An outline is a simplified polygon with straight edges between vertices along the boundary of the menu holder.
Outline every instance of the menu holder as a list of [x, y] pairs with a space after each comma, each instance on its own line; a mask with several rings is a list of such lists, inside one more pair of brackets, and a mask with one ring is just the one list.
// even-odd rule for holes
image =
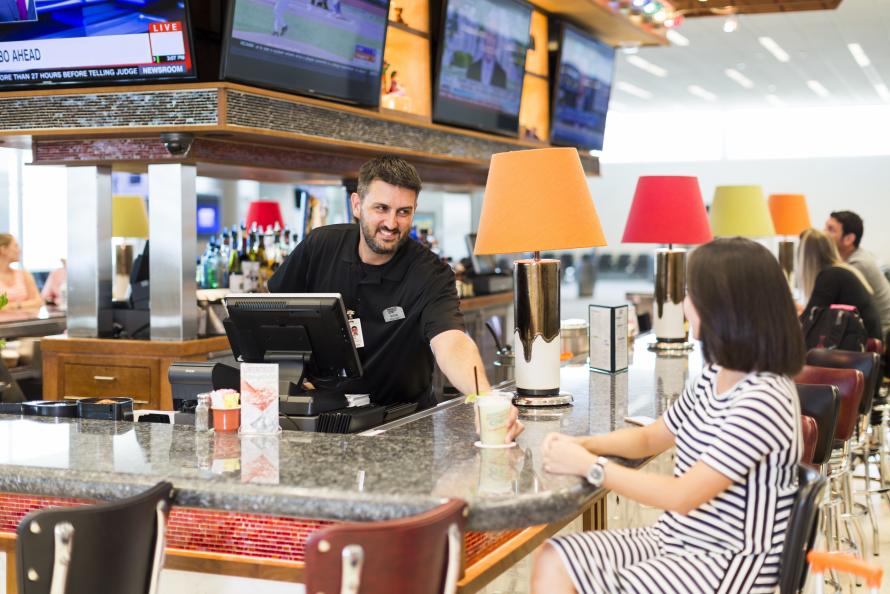
[[241, 422], [240, 433], [254, 435], [266, 435], [275, 434], [281, 431], [279, 424], [279, 364], [243, 363], [241, 367]]
[[620, 305], [598, 305], [594, 304], [589, 306], [589, 366], [593, 370], [612, 373], [628, 369], [627, 329], [628, 315], [628, 308], [626, 304]]

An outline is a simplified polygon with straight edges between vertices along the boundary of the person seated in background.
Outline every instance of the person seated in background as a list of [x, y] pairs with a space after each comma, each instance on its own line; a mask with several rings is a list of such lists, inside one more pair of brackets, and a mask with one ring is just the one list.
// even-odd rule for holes
[[881, 320], [873, 296], [874, 292], [866, 279], [859, 270], [844, 262], [840, 257], [834, 241], [826, 234], [815, 229], [807, 229], [801, 235], [798, 253], [797, 271], [799, 276], [799, 285], [806, 304], [802, 310], [804, 316], [816, 307], [826, 307], [836, 304], [841, 304], [856, 307], [870, 338], [883, 338]]
[[65, 307], [66, 303], [67, 285], [67, 277], [66, 258], [61, 258], [62, 266], [51, 271], [48, 276], [41, 292], [41, 297], [47, 304], [56, 305], [60, 307]]
[[[580, 475], [593, 485], [665, 511], [653, 527], [576, 533], [548, 540], [536, 553], [531, 590], [537, 594], [637, 592], [669, 592], [726, 593], [773, 592], [778, 581], [784, 536], [797, 489], [797, 467], [801, 452], [801, 425], [798, 396], [792, 378], [804, 365], [805, 349], [791, 294], [777, 260], [765, 247], [744, 238], [718, 239], [693, 251], [688, 262], [688, 289], [684, 309], [694, 336], [699, 339], [707, 367], [657, 421], [645, 427], [622, 429], [606, 434], [579, 438], [552, 433], [543, 442], [544, 469], [552, 473]], [[631, 469], [602, 457], [606, 455], [637, 459], [658, 455], [676, 445], [673, 477]]]
[[5, 293], [8, 300], [7, 309], [37, 309], [42, 305], [43, 301], [37, 289], [33, 276], [27, 271], [21, 268], [12, 268], [11, 264], [20, 261], [20, 246], [13, 235], [5, 233], [0, 233], [0, 294]]
[[877, 260], [874, 255], [859, 246], [864, 232], [863, 220], [856, 213], [849, 211], [837, 211], [831, 213], [829, 218], [826, 222], [824, 230], [834, 241], [841, 259], [861, 273], [873, 290], [873, 296], [881, 321], [883, 335], [887, 336], [890, 331], [890, 283], [882, 273]]

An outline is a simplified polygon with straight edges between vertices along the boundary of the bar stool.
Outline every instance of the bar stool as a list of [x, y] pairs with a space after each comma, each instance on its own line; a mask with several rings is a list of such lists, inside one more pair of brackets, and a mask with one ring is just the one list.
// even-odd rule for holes
[[820, 467], [828, 462], [830, 458], [838, 419], [840, 404], [840, 395], [837, 387], [832, 385], [796, 384], [799, 397], [802, 415], [813, 418], [817, 426], [816, 442], [811, 463], [816, 466]]
[[805, 584], [807, 573], [807, 553], [812, 549], [817, 534], [820, 502], [824, 499], [824, 493], [827, 481], [819, 472], [802, 465], [798, 467], [798, 492], [788, 520], [780, 564], [779, 594], [795, 594], [801, 592]]
[[[881, 356], [876, 352], [860, 352], [824, 349], [812, 349], [807, 354], [807, 364], [824, 367], [858, 369], [864, 374], [866, 383], [859, 409], [859, 414], [866, 422], [857, 425], [857, 435], [851, 446], [852, 462], [862, 459], [864, 467], [865, 488], [863, 493], [865, 498], [865, 504], [856, 504], [860, 511], [859, 515], [867, 515], [872, 528], [873, 554], [879, 554], [879, 529], [877, 521], [877, 514], [870, 496], [871, 492], [879, 492], [883, 484], [872, 490], [870, 460], [872, 454], [871, 441], [869, 430], [873, 403], [878, 394], [881, 384], [882, 371], [881, 366]], [[879, 348], [877, 339], [870, 339], [870, 348]], [[882, 467], [882, 454], [878, 453], [879, 458], [878, 467]]]
[[410, 518], [378, 522], [339, 524], [322, 529], [312, 534], [305, 545], [307, 594], [386, 594], [396, 592], [410, 592], [414, 594], [454, 594], [461, 571], [462, 537], [468, 511], [465, 502], [455, 499], [429, 511]]
[[162, 482], [141, 494], [124, 500], [79, 507], [46, 509], [30, 513], [23, 518], [17, 529], [16, 557], [19, 594], [85, 594], [110, 593], [155, 594], [163, 564], [166, 524], [174, 489], [170, 483]]
[[816, 420], [812, 417], [801, 414], [801, 420], [802, 448], [800, 462], [812, 467], [818, 436], [818, 428]]
[[824, 384], [836, 386], [840, 398], [840, 404], [834, 436], [835, 443], [828, 463], [823, 466], [823, 473], [829, 480], [828, 499], [825, 503], [826, 520], [825, 525], [827, 545], [837, 550], [841, 549], [840, 524], [842, 519], [849, 540], [854, 548], [861, 554], [864, 548], [864, 537], [853, 515], [850, 456], [850, 449], [858, 416], [858, 412], [863, 393], [865, 381], [862, 372], [857, 369], [839, 369], [806, 365], [800, 373], [794, 378], [795, 382], [803, 384]]

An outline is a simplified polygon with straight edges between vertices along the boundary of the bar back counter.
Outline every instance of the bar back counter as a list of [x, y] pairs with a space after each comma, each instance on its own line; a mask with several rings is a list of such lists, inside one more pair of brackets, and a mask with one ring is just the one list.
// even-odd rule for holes
[[[167, 544], [166, 568], [226, 576], [243, 576], [283, 582], [302, 582], [304, 544], [310, 532], [336, 521], [370, 521], [404, 517], [428, 510], [455, 496], [468, 502], [470, 511], [460, 592], [474, 593], [580, 514], [586, 529], [605, 528], [605, 490], [592, 488], [578, 478], [550, 474], [542, 469], [540, 444], [552, 430], [574, 435], [602, 433], [624, 426], [625, 416], [658, 416], [681, 393], [689, 375], [696, 375], [702, 366], [699, 351], [677, 358], [658, 357], [646, 350], [647, 336], [636, 342], [633, 363], [627, 373], [605, 374], [589, 371], [586, 362], [570, 361], [561, 370], [562, 388], [575, 394], [575, 406], [522, 412], [526, 429], [515, 448], [481, 450], [474, 447], [473, 409], [459, 398], [361, 435], [284, 432], [278, 436], [248, 437], [222, 433], [196, 433], [190, 426], [60, 419], [56, 422], [0, 415], [0, 547], [7, 555], [7, 592], [14, 592], [14, 533], [18, 522], [27, 512], [50, 506], [75, 505], [133, 495], [162, 480], [172, 482], [176, 491]], [[646, 460], [620, 462], [637, 467]]]

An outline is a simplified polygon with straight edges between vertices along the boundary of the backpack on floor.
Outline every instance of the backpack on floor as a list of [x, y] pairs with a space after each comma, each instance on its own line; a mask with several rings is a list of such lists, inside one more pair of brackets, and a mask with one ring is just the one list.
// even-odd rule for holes
[[868, 335], [864, 324], [855, 307], [843, 305], [833, 305], [829, 307], [813, 307], [805, 315], [802, 321], [805, 341], [807, 349], [819, 348], [858, 351], [865, 351]]

